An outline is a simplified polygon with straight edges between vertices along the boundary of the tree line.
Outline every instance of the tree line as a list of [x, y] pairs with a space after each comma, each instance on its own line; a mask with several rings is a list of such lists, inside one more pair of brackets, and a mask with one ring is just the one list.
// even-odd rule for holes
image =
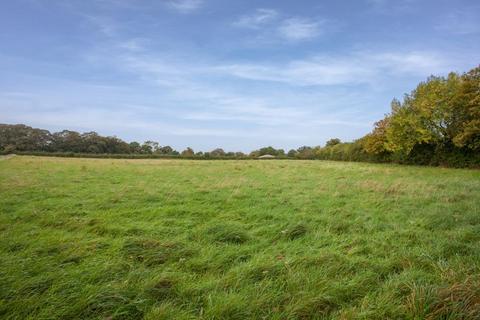
[[70, 130], [66, 130], [52, 133], [48, 130], [35, 128], [22, 124], [0, 124], [0, 152], [4, 154], [13, 153], [36, 154], [67, 155], [86, 155], [102, 157], [108, 155], [128, 156], [159, 157], [163, 156], [168, 157], [203, 158], [245, 158], [249, 156], [241, 152], [225, 152], [222, 148], [217, 148], [209, 152], [196, 152], [189, 147], [180, 152], [168, 145], [162, 146], [157, 141], [146, 141], [142, 143], [135, 141], [128, 143], [117, 137], [113, 136], [102, 136], [95, 132], [89, 132], [81, 133]]
[[[163, 157], [204, 158], [232, 158], [236, 159], [257, 158], [267, 154], [280, 158], [316, 159], [319, 147], [313, 147], [304, 146], [287, 152], [283, 149], [276, 149], [272, 146], [264, 147], [246, 154], [242, 152], [226, 152], [221, 147], [207, 152], [200, 151], [196, 152], [189, 147], [180, 152], [167, 145], [162, 147], [158, 142], [149, 140], [141, 143], [135, 141], [128, 143], [114, 136], [102, 136], [95, 132], [80, 133], [75, 131], [67, 130], [52, 133], [48, 130], [35, 128], [22, 124], [11, 125], [7, 124], [0, 124], [0, 152], [5, 154], [10, 153], [61, 155], [67, 156], [76, 155], [85, 155], [103, 157], [129, 157], [144, 157], [148, 158]], [[328, 146], [341, 143], [339, 139], [332, 139], [326, 144]]]
[[394, 99], [391, 104], [391, 112], [382, 119], [376, 123], [372, 132], [352, 143], [342, 144], [336, 147], [324, 149], [319, 152], [318, 157], [334, 159], [343, 157], [349, 160], [408, 163], [406, 164], [436, 165], [458, 167], [480, 167], [480, 67], [476, 67], [468, 72], [461, 74], [451, 72], [447, 77], [439, 77], [433, 76], [422, 82], [410, 93], [405, 95], [402, 101]]
[[14, 125], [0, 124], [0, 153], [50, 154], [67, 156], [78, 155], [105, 157], [173, 157], [199, 159], [237, 159], [256, 158], [266, 155], [289, 159], [313, 159], [382, 162], [392, 162], [410, 164], [451, 166], [456, 167], [480, 167], [480, 66], [462, 74], [451, 73], [446, 77], [433, 76], [421, 83], [410, 93], [405, 95], [402, 101], [394, 99], [391, 104], [391, 112], [375, 124], [372, 132], [363, 137], [352, 142], [343, 142], [336, 138], [330, 139], [325, 146], [305, 146], [287, 151], [269, 146], [253, 151], [248, 154], [241, 152], [227, 152], [220, 148], [207, 152], [196, 152], [190, 147], [180, 152], [167, 145], [163, 147], [156, 141], [134, 142], [128, 143], [114, 136], [102, 136], [95, 132], [80, 133], [69, 130], [51, 133], [47, 130], [34, 128], [21, 124]]
[[446, 77], [431, 76], [426, 81], [422, 82], [410, 93], [405, 95], [402, 101], [394, 98], [391, 104], [391, 112], [375, 124], [372, 132], [352, 142], [343, 142], [335, 138], [328, 141], [325, 146], [310, 147], [306, 146], [287, 152], [287, 158], [377, 162], [389, 162], [407, 164], [458, 167], [480, 167], [480, 66], [467, 72], [462, 74], [452, 72]]

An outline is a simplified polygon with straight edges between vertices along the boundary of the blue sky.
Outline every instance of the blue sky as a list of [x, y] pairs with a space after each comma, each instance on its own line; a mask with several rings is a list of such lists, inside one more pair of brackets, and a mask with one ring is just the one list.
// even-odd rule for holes
[[194, 0], [16, 0], [0, 2], [0, 123], [22, 123], [51, 130], [70, 129], [81, 131], [96, 131], [104, 135], [115, 135], [128, 141], [152, 139], [180, 150], [188, 146], [198, 150], [210, 150], [216, 147], [247, 151], [269, 145], [287, 149], [304, 145], [321, 145], [332, 136], [348, 141], [360, 137], [371, 130], [373, 123], [389, 111], [389, 104], [393, 97], [400, 98], [431, 74], [445, 75], [450, 71], [467, 71], [480, 63], [480, 1], [408, 0], [302, 1]]

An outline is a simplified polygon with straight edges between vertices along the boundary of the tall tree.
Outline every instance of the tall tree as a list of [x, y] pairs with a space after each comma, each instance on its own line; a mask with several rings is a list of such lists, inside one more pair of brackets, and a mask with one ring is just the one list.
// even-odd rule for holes
[[326, 142], [326, 146], [328, 147], [336, 145], [341, 143], [341, 140], [338, 138], [333, 138], [331, 139]]
[[457, 108], [456, 112], [458, 124], [456, 126], [453, 140], [454, 144], [459, 147], [466, 147], [480, 152], [480, 66], [473, 69], [462, 76], [462, 81], [455, 101]]
[[194, 150], [192, 148], [188, 147], [183, 151], [182, 150], [181, 156], [186, 157], [193, 157], [195, 154]]

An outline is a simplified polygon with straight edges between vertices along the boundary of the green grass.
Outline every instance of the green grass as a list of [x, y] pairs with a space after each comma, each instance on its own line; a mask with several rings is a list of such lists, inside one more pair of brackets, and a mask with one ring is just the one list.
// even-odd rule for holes
[[199, 161], [177, 160], [116, 160], [16, 157], [0, 162], [0, 318], [5, 319], [382, 319], [478, 319], [480, 314], [480, 171], [421, 167], [316, 161]]

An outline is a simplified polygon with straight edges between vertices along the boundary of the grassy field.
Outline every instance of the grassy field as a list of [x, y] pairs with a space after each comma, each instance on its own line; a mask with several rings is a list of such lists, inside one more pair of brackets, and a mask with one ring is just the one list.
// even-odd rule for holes
[[199, 161], [177, 160], [108, 160], [16, 157], [0, 161], [0, 318], [7, 319], [376, 319], [480, 319], [480, 171], [421, 167], [314, 161]]

